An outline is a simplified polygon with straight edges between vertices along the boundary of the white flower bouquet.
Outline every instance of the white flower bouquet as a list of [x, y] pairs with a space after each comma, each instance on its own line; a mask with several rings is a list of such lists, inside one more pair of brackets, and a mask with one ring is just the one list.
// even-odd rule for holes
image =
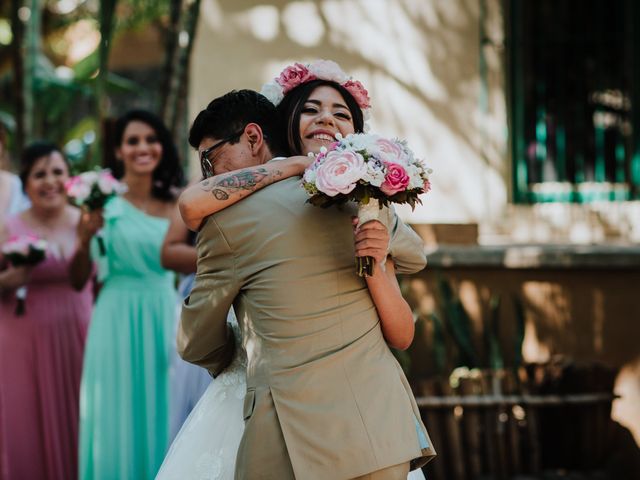
[[[47, 241], [31, 235], [22, 235], [20, 236], [11, 236], [2, 247], [2, 252], [4, 256], [11, 265], [15, 267], [26, 266], [35, 266], [46, 258], [46, 253], [48, 246]], [[27, 286], [21, 286], [16, 291], [17, 306], [16, 307], [16, 315], [20, 316], [25, 313], [25, 305], [27, 293]]]
[[[71, 178], [65, 183], [65, 189], [70, 200], [77, 206], [85, 210], [90, 211], [101, 209], [111, 197], [121, 194], [127, 191], [127, 186], [114, 178], [109, 169], [104, 169], [85, 172]], [[106, 248], [102, 237], [99, 233], [97, 239], [100, 255], [106, 255]]]
[[[307, 169], [303, 177], [303, 186], [311, 196], [308, 201], [314, 205], [325, 208], [334, 204], [340, 204], [350, 201], [358, 202], [358, 212], [359, 226], [369, 221], [377, 219], [381, 208], [392, 203], [409, 203], [413, 209], [416, 203], [422, 203], [418, 195], [430, 191], [430, 175], [432, 171], [421, 160], [417, 159], [404, 141], [396, 139], [387, 139], [375, 134], [353, 134], [343, 137], [337, 133], [336, 140], [328, 149], [322, 148], [315, 160]], [[373, 274], [374, 259], [370, 257], [357, 257], [356, 262], [358, 276], [369, 276]]]

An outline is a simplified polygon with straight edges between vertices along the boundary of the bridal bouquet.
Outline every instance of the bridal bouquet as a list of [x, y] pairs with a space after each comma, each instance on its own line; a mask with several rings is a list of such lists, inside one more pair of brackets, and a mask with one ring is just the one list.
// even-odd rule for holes
[[[103, 208], [106, 203], [111, 197], [124, 193], [127, 189], [125, 185], [114, 178], [109, 169], [104, 169], [85, 172], [71, 178], [66, 182], [65, 187], [67, 195], [74, 204], [89, 212]], [[96, 238], [101, 256], [106, 254], [106, 249], [102, 236], [99, 233]]]
[[[432, 172], [421, 160], [417, 159], [404, 141], [396, 139], [387, 139], [374, 134], [351, 134], [345, 137], [336, 134], [337, 141], [327, 149], [323, 147], [313, 163], [307, 169], [303, 177], [303, 186], [311, 196], [308, 201], [314, 205], [326, 208], [331, 205], [354, 201], [358, 203], [358, 226], [378, 218], [382, 206], [387, 206], [391, 203], [409, 203], [413, 209], [416, 203], [422, 203], [418, 195], [430, 191], [430, 182], [429, 177]], [[370, 257], [357, 257], [356, 262], [358, 276], [369, 276], [373, 274], [374, 259]]]
[[[4, 256], [11, 265], [15, 267], [26, 266], [35, 266], [46, 258], [47, 245], [47, 241], [31, 235], [24, 235], [20, 236], [11, 236], [1, 249]], [[25, 310], [25, 304], [27, 293], [27, 286], [21, 286], [16, 291], [17, 304], [15, 313], [19, 316], [24, 314]]]

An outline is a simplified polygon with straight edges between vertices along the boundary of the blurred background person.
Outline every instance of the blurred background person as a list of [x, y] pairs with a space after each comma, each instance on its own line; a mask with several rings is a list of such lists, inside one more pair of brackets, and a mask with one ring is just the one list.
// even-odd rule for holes
[[[170, 441], [174, 438], [184, 422], [210, 383], [212, 379], [206, 370], [182, 360], [177, 352], [174, 340], [171, 348], [170, 369], [170, 406], [169, 410], [170, 424]], [[196, 271], [197, 255], [195, 247], [195, 233], [188, 230], [177, 209], [176, 208], [161, 250], [161, 259], [163, 267], [180, 273], [184, 275], [178, 289], [178, 300], [176, 304], [176, 315], [174, 329], [174, 339], [176, 334], [181, 311], [182, 301], [190, 293]]]
[[176, 189], [182, 184], [183, 174], [175, 146], [166, 127], [156, 115], [140, 109], [126, 113], [116, 121], [113, 155], [107, 162], [116, 177], [127, 185], [128, 190], [123, 196], [111, 199], [103, 208], [104, 226], [100, 233], [105, 250], [102, 254], [95, 240], [96, 228], [83, 222], [80, 229], [80, 238], [86, 232], [95, 239], [90, 244], [83, 242], [76, 251], [72, 268], [72, 278], [76, 288], [82, 287], [90, 276], [92, 258], [98, 263], [98, 277], [102, 287], [97, 299], [87, 344], [81, 388], [80, 449], [80, 479], [152, 479], [162, 461], [169, 439], [168, 405], [169, 391], [169, 353], [174, 344], [174, 321], [176, 296], [173, 273], [163, 268], [160, 262], [160, 250], [175, 204]]
[[7, 147], [7, 132], [6, 128], [2, 122], [0, 122], [0, 225], [4, 225], [5, 219], [9, 216], [28, 208], [29, 204], [28, 200], [23, 191], [19, 177], [9, 172], [9, 157]]
[[[48, 248], [45, 260], [33, 267], [12, 267], [0, 256], [0, 388], [0, 477], [5, 480], [38, 479], [73, 479], [77, 476], [78, 402], [84, 345], [92, 307], [91, 283], [87, 283], [77, 292], [69, 283], [68, 268], [75, 249], [77, 228], [81, 217], [81, 210], [68, 204], [64, 183], [69, 177], [69, 164], [56, 145], [49, 143], [34, 143], [25, 149], [21, 161], [21, 179], [32, 206], [20, 214], [8, 217], [0, 234], [0, 245], [10, 236], [28, 234], [47, 240]], [[25, 312], [17, 316], [15, 289], [28, 284]]]

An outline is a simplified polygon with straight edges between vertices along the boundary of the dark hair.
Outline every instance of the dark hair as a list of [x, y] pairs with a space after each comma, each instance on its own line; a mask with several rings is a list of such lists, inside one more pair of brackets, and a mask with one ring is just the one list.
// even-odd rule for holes
[[59, 147], [54, 143], [46, 141], [36, 141], [27, 146], [22, 153], [20, 161], [20, 171], [19, 175], [22, 182], [23, 188], [26, 188], [27, 180], [34, 166], [41, 158], [46, 157], [55, 152], [60, 153], [68, 169], [70, 168], [69, 162]]
[[[281, 135], [278, 129], [278, 121], [276, 108], [268, 99], [259, 93], [252, 90], [244, 89], [239, 91], [234, 90], [211, 101], [208, 106], [197, 115], [191, 127], [189, 134], [189, 143], [193, 148], [197, 149], [204, 138], [209, 137], [217, 139], [227, 138], [243, 130], [248, 123], [255, 123], [261, 127], [267, 144], [272, 154], [277, 155], [281, 153]], [[233, 139], [230, 143], [236, 143], [238, 139]]]
[[286, 136], [286, 143], [289, 155], [302, 155], [302, 148], [299, 127], [301, 114], [306, 102], [314, 90], [321, 86], [328, 86], [333, 88], [340, 93], [351, 113], [354, 125], [354, 129], [356, 133], [362, 133], [364, 128], [364, 120], [362, 111], [353, 96], [341, 85], [335, 82], [327, 80], [317, 79], [299, 85], [286, 94], [277, 108], [279, 121], [279, 128]]
[[113, 137], [110, 148], [105, 151], [106, 158], [105, 166], [111, 169], [116, 178], [121, 178], [124, 173], [123, 162], [116, 159], [115, 150], [122, 145], [125, 130], [131, 122], [138, 121], [146, 124], [154, 130], [162, 147], [162, 156], [160, 161], [153, 172], [152, 196], [161, 200], [173, 200], [177, 194], [176, 190], [184, 185], [184, 175], [176, 147], [169, 131], [160, 118], [151, 112], [144, 110], [132, 110], [117, 119], [113, 128]]

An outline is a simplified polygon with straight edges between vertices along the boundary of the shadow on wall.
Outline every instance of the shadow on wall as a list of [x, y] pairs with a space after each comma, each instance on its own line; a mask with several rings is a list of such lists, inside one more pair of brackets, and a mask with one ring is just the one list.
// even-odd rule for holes
[[[488, 215], [496, 203], [503, 204], [506, 198], [505, 127], [504, 94], [501, 63], [502, 33], [499, 27], [501, 16], [499, 2], [491, 0], [482, 3], [489, 5], [486, 22], [481, 21], [481, 12], [477, 2], [426, 2], [418, 0], [381, 1], [324, 1], [314, 2], [272, 1], [257, 7], [252, 2], [227, 0], [221, 1], [205, 0], [193, 60], [192, 80], [193, 86], [192, 111], [196, 111], [212, 98], [233, 88], [260, 88], [261, 84], [275, 76], [287, 63], [322, 58], [333, 59], [368, 86], [373, 102], [373, 129], [382, 134], [406, 137], [416, 152], [424, 157], [437, 173], [436, 188], [427, 201], [442, 205], [436, 213], [425, 207], [416, 213], [417, 217], [432, 218], [437, 215], [452, 221], [468, 221]], [[481, 51], [486, 57], [488, 70], [486, 82], [480, 78], [479, 66]], [[491, 31], [483, 33], [485, 41], [480, 49], [481, 25], [491, 26]], [[224, 66], [224, 75], [220, 74], [220, 66]]]

